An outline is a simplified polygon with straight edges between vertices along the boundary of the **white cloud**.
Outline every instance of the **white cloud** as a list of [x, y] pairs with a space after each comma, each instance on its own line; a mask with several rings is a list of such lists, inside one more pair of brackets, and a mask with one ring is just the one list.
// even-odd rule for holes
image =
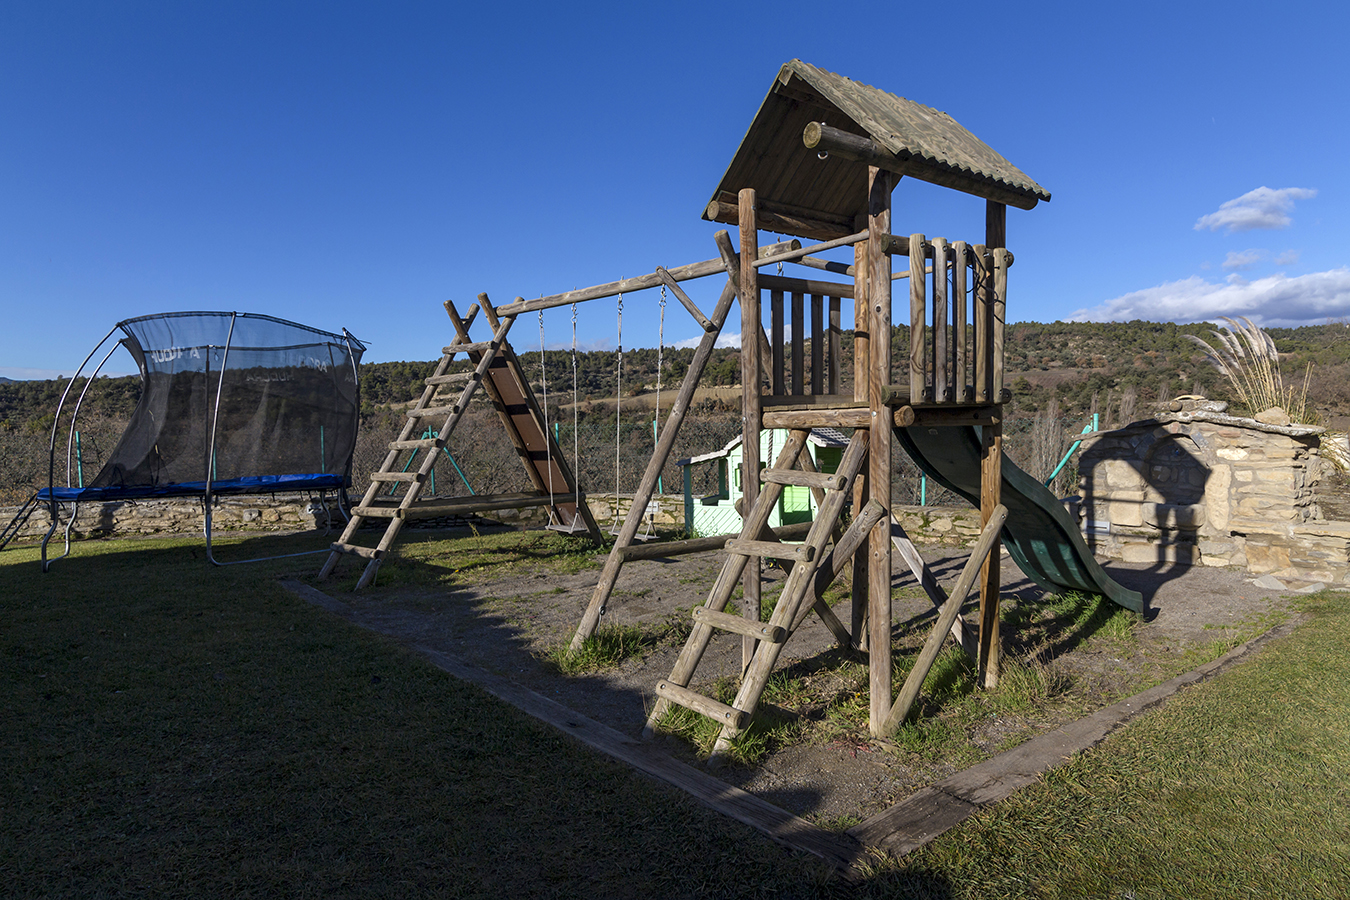
[[1194, 226], [1195, 230], [1225, 231], [1229, 233], [1262, 229], [1276, 229], [1288, 227], [1292, 221], [1288, 214], [1297, 200], [1314, 198], [1318, 192], [1314, 189], [1296, 188], [1272, 189], [1262, 186], [1235, 199], [1223, 203], [1217, 211], [1201, 217]]
[[[740, 332], [729, 333], [724, 330], [718, 337], [714, 347], [721, 348], [740, 348]], [[673, 346], [678, 349], [695, 348], [702, 342], [702, 335], [676, 342]]]
[[1244, 251], [1230, 251], [1221, 266], [1226, 270], [1244, 270], [1250, 268], [1257, 262], [1265, 258], [1268, 253], [1263, 249], [1249, 249]]
[[1300, 250], [1288, 250], [1283, 253], [1275, 257], [1273, 261], [1276, 265], [1284, 266], [1296, 264], [1300, 259]]
[[1070, 321], [1127, 321], [1136, 319], [1179, 322], [1213, 321], [1222, 316], [1247, 316], [1260, 325], [1280, 327], [1321, 324], [1328, 319], [1350, 316], [1350, 268], [1340, 268], [1293, 277], [1278, 274], [1248, 282], [1237, 277], [1221, 284], [1196, 276], [1129, 293], [1091, 308], [1079, 310], [1070, 317]]

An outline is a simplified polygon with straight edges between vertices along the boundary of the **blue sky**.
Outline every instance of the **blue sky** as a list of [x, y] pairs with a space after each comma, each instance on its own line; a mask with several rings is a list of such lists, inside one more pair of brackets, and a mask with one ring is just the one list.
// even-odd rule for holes
[[[1350, 316], [1350, 223], [1344, 34], [1350, 18], [1342, 4], [1149, 3], [968, 4], [866, 18], [865, 9], [818, 2], [641, 4], [73, 3], [0, 3], [0, 376], [67, 376], [117, 320], [163, 311], [203, 308], [262, 312], [363, 338], [371, 361], [433, 358], [452, 335], [440, 302], [467, 305], [483, 290], [499, 304], [714, 257], [713, 226], [699, 217], [780, 65], [794, 57], [946, 111], [1054, 194], [1032, 211], [1009, 209], [1009, 319], [1206, 319], [1242, 313], [1267, 324], [1317, 323]], [[897, 189], [895, 230], [977, 241], [982, 237], [983, 201], [907, 180]], [[623, 346], [656, 346], [657, 294], [625, 297]], [[613, 301], [582, 305], [578, 339], [584, 347], [612, 347], [617, 339]], [[697, 325], [671, 302], [664, 337], [667, 345], [698, 336]], [[549, 347], [570, 343], [570, 312], [545, 317]], [[519, 351], [538, 348], [539, 323], [518, 321], [512, 338]], [[709, 309], [720, 285], [711, 279], [689, 283], [690, 295]]]

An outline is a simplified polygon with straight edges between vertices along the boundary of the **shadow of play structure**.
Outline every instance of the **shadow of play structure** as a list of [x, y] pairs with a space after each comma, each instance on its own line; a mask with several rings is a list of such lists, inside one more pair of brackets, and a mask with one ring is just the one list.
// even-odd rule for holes
[[[722, 569], [669, 678], [657, 683], [647, 734], [674, 703], [721, 723], [714, 761], [749, 722], [785, 642], [813, 610], [843, 647], [865, 650], [869, 658], [870, 730], [879, 737], [902, 723], [948, 633], [975, 659], [981, 685], [993, 687], [999, 675], [999, 545], [1032, 580], [1050, 589], [1096, 591], [1137, 612], [1143, 599], [1106, 576], [1057, 498], [1005, 458], [1002, 451], [1004, 330], [1007, 280], [1014, 256], [1005, 247], [1007, 205], [1029, 210], [1050, 194], [946, 114], [794, 59], [782, 67], [707, 207], [703, 218], [738, 227], [739, 247], [724, 230], [715, 234], [718, 258], [495, 308], [483, 294], [464, 320], [447, 304], [457, 334], [379, 474], [321, 573], [327, 576], [344, 553], [368, 559], [359, 587], [369, 583], [407, 516], [440, 514], [445, 501], [417, 502], [422, 472], [394, 472], [401, 452], [444, 444], [478, 385], [500, 392], [500, 370], [513, 355], [505, 337], [517, 316], [664, 285], [705, 329], [572, 643], [575, 649], [595, 632], [626, 561], [724, 548]], [[735, 302], [740, 303], [743, 422], [742, 463], [745, 514], [740, 534], [641, 545], [634, 540], [717, 339]], [[940, 587], [889, 509], [895, 442], [927, 473], [981, 509], [982, 534], [950, 595]], [[984, 199], [987, 227], [981, 244], [893, 232], [892, 193], [903, 175]], [[517, 446], [537, 488], [517, 505], [552, 505], [565, 523], [589, 514], [516, 366], [521, 391]], [[940, 610], [936, 626], [898, 696], [892, 691], [892, 552], [900, 555]], [[743, 678], [730, 705], [699, 694], [688, 686], [715, 630], [741, 634]], [[804, 448], [812, 428], [853, 429], [835, 473], [817, 472]], [[773, 529], [768, 520], [786, 486], [808, 487], [819, 513], [810, 523]], [[760, 618], [762, 564], [765, 558], [782, 560], [790, 571], [768, 622]], [[908, 355], [896, 359], [891, 336], [894, 283], [908, 283]], [[711, 314], [705, 316], [680, 287], [680, 282], [723, 274], [727, 281]], [[821, 595], [845, 569], [852, 571], [851, 621], [842, 623]], [[361, 516], [388, 516], [386, 535], [375, 549], [349, 543]], [[842, 301], [851, 299], [854, 312], [852, 389], [842, 375]], [[786, 429], [788, 440], [766, 468], [759, 457], [763, 429]], [[434, 442], [408, 440], [421, 417], [444, 420]], [[471, 343], [467, 326], [480, 311], [493, 329], [490, 340]], [[478, 367], [466, 376], [444, 376], [453, 354], [464, 352]], [[968, 593], [979, 585], [978, 621], [968, 624], [958, 615]], [[401, 500], [375, 503], [377, 488], [392, 481], [407, 485]], [[463, 383], [458, 398], [447, 405], [434, 401], [438, 386]], [[854, 265], [821, 259], [817, 253], [851, 246]], [[765, 272], [786, 262], [817, 270], [797, 277]], [[791, 241], [760, 247], [760, 230], [795, 236]], [[740, 617], [724, 611], [738, 584], [743, 588]], [[465, 497], [460, 511], [492, 508]], [[552, 483], [540, 478], [539, 465], [554, 466]], [[820, 270], [853, 280], [820, 280]]]

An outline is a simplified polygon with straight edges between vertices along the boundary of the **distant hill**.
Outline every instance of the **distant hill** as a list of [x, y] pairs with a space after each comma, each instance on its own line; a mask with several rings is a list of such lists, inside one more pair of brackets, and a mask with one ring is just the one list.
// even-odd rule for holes
[[[1185, 335], [1207, 336], [1214, 326], [1135, 321], [1124, 323], [1014, 323], [1006, 332], [1006, 384], [1014, 392], [1014, 415], [1034, 413], [1056, 400], [1063, 416], [1077, 416], [1110, 404], [1117, 412], [1122, 401], [1143, 413], [1152, 402], [1185, 393], [1201, 393], [1217, 399], [1229, 399], [1227, 385]], [[1333, 323], [1292, 329], [1267, 329], [1282, 354], [1282, 368], [1287, 381], [1301, 379], [1310, 362], [1309, 394], [1327, 422], [1343, 429], [1350, 419], [1350, 326]], [[362, 364], [362, 413], [408, 403], [423, 387], [435, 361], [402, 361]], [[0, 429], [46, 430], [66, 381], [17, 381], [0, 378]], [[577, 353], [576, 380], [578, 400], [605, 401], [620, 393], [619, 371], [614, 350]], [[139, 396], [139, 377], [99, 378], [84, 402], [87, 412], [125, 421]], [[624, 350], [621, 392], [625, 397], [654, 390], [657, 379], [658, 348]], [[551, 349], [546, 355], [549, 403], [570, 404], [574, 384], [571, 352]], [[710, 387], [735, 385], [740, 381], [739, 349], [715, 350], [701, 384]], [[675, 391], [692, 361], [693, 349], [660, 349], [662, 390]], [[518, 354], [524, 371], [539, 391], [543, 380], [539, 350]], [[891, 341], [896, 360], [906, 358], [908, 329], [895, 328]], [[852, 367], [852, 331], [843, 335], [843, 372]], [[461, 360], [455, 368], [467, 371], [471, 364]]]

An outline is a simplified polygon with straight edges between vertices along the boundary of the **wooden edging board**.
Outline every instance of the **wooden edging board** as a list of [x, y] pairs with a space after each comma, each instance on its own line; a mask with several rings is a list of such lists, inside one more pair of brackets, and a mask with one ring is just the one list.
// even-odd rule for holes
[[1141, 713], [1157, 707], [1185, 687], [1201, 682], [1244, 659], [1267, 641], [1290, 634], [1300, 622], [1296, 620], [1282, 624], [1194, 670], [1018, 746], [923, 789], [890, 808], [849, 829], [847, 833], [866, 846], [880, 849], [898, 858], [929, 843], [974, 814], [1040, 779], [1044, 774], [1103, 741], [1112, 732]]
[[[421, 644], [411, 648], [454, 677], [474, 683], [500, 699], [576, 738], [586, 745], [684, 791], [715, 810], [756, 829], [784, 847], [818, 856], [847, 878], [856, 879], [870, 847], [898, 857], [922, 847], [971, 816], [1036, 781], [1077, 754], [1095, 746], [1130, 719], [1159, 706], [1183, 688], [1205, 680], [1239, 662], [1268, 641], [1290, 634], [1302, 620], [1286, 622], [1200, 667], [1005, 752], [921, 790], [842, 834], [831, 833], [710, 775], [678, 761], [649, 744], [611, 729], [531, 690]], [[302, 582], [284, 579], [280, 584], [308, 602], [344, 618], [351, 611], [346, 604]]]

